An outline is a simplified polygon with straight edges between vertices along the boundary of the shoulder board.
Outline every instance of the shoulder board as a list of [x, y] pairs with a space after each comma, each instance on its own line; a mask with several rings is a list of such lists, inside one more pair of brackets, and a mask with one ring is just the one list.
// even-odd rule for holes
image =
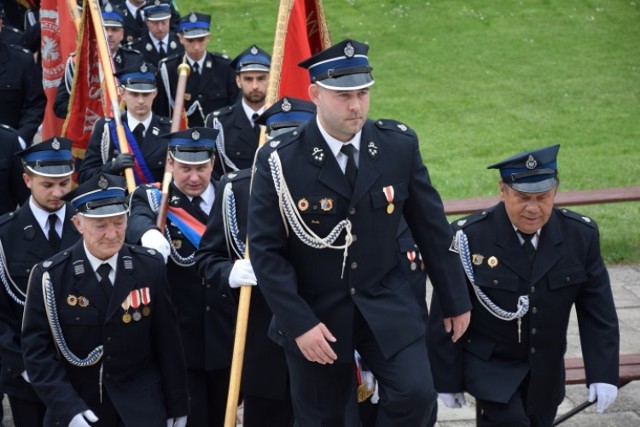
[[160, 254], [157, 250], [150, 248], [137, 245], [129, 245], [128, 248], [131, 252], [138, 254], [144, 255], [152, 258], [161, 259], [162, 256]]
[[219, 117], [227, 115], [234, 111], [235, 107], [235, 103], [231, 105], [227, 106], [220, 109], [216, 110], [212, 113], [214, 118], [215, 117]]
[[161, 59], [158, 63], [160, 67], [160, 64], [167, 63], [171, 61], [178, 60], [183, 55], [181, 54], [174, 54]]
[[2, 31], [6, 31], [15, 33], [20, 34], [22, 34], [22, 31], [15, 27], [8, 25], [3, 25], [2, 27]]
[[120, 47], [126, 46], [128, 47], [135, 44], [140, 43], [143, 39], [143, 37], [141, 36], [139, 37], [134, 39], [126, 43], [124, 46], [122, 43]]
[[597, 225], [595, 221], [589, 217], [586, 216], [574, 211], [564, 208], [558, 208], [557, 210], [563, 215], [568, 218], [572, 219], [579, 222], [579, 223], [584, 224], [593, 228], [597, 228]]
[[488, 215], [488, 210], [483, 210], [483, 211], [472, 214], [454, 221], [452, 223], [453, 228], [457, 230], [459, 229], [463, 229], [467, 227], [472, 224], [476, 223], [485, 219]]
[[133, 48], [129, 45], [125, 46], [126, 45], [122, 45], [118, 48], [121, 50], [125, 53], [131, 54], [142, 55], [142, 53], [138, 50]]
[[56, 254], [50, 258], [38, 264], [45, 270], [49, 270], [59, 264], [71, 256], [71, 250], [66, 250]]
[[415, 131], [405, 124], [391, 119], [379, 119], [375, 121], [376, 127], [382, 130], [388, 130], [396, 132], [413, 136], [416, 136]]
[[16, 132], [16, 130], [12, 127], [8, 125], [4, 124], [0, 124], [0, 129], [4, 131], [11, 132]]
[[15, 212], [9, 212], [0, 216], [0, 226], [10, 221], [16, 217]]
[[28, 50], [19, 45], [13, 45], [13, 43], [10, 47], [25, 54], [31, 55], [31, 52]]
[[215, 52], [208, 52], [212, 55], [216, 57], [217, 57], [230, 61], [230, 57], [227, 55], [223, 53]]
[[293, 142], [298, 140], [300, 133], [296, 130], [283, 134], [272, 140], [267, 142], [260, 147], [260, 150], [267, 152], [278, 150], [289, 145]]
[[250, 179], [252, 175], [252, 169], [251, 168], [245, 169], [239, 171], [233, 172], [228, 173], [221, 177], [221, 182], [224, 183], [233, 182], [237, 182], [246, 179]]
[[158, 120], [161, 124], [166, 124], [170, 125], [171, 123], [171, 119], [163, 116], [160, 116], [156, 115], [156, 116]]

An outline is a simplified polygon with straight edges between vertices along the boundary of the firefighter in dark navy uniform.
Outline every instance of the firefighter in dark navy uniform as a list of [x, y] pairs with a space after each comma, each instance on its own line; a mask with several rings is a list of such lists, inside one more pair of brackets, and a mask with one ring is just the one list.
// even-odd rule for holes
[[230, 290], [201, 279], [194, 264], [194, 255], [216, 199], [215, 192], [216, 181], [211, 178], [213, 168], [216, 131], [208, 128], [192, 128], [166, 135], [169, 142], [169, 160], [173, 178], [168, 197], [169, 203], [165, 230], [159, 230], [157, 226], [158, 207], [160, 200], [160, 193], [157, 187], [150, 185], [140, 186], [133, 194], [131, 200], [130, 224], [127, 231], [127, 241], [158, 249], [168, 258], [167, 271], [173, 301], [176, 306], [188, 369], [191, 409], [189, 419], [189, 427], [223, 427], [229, 382], [235, 315], [235, 306], [230, 295]]
[[[246, 427], [267, 427], [274, 426], [285, 427], [293, 425], [293, 415], [285, 357], [282, 348], [268, 338], [267, 331], [272, 315], [258, 287], [252, 291], [241, 387], [244, 405], [243, 422]], [[219, 287], [226, 292], [231, 288], [236, 289], [242, 285], [256, 285], [256, 280], [249, 260], [244, 258], [251, 172], [250, 168], [225, 174], [221, 179], [211, 217], [196, 256], [196, 265], [200, 274], [206, 282]], [[256, 121], [257, 125], [266, 125], [268, 141], [290, 131], [312, 118], [315, 112], [315, 105], [308, 101], [286, 97], [271, 105]]]
[[203, 127], [205, 117], [212, 112], [235, 102], [238, 94], [238, 88], [235, 81], [235, 73], [228, 58], [220, 53], [209, 52], [205, 49], [210, 38], [210, 26], [211, 16], [199, 13], [192, 12], [180, 18], [178, 35], [180, 42], [184, 48], [185, 54], [170, 56], [160, 61], [159, 72], [160, 70], [159, 95], [154, 105], [154, 111], [158, 114], [172, 117], [172, 113], [178, 78], [178, 65], [185, 60], [191, 69], [187, 82], [184, 104], [189, 127]]
[[0, 201], [0, 215], [9, 212], [14, 211], [18, 206], [23, 204], [29, 197], [29, 191], [24, 182], [23, 177], [23, 168], [19, 157], [14, 154], [22, 149], [19, 138], [19, 134], [11, 127], [0, 123], [0, 194], [4, 194]]
[[[123, 22], [123, 16], [119, 10], [110, 3], [106, 3], [101, 14], [102, 18], [103, 26], [106, 32], [107, 40], [113, 60], [114, 72], [118, 72], [134, 65], [144, 60], [142, 53], [136, 50], [124, 45], [123, 40], [124, 35]], [[54, 113], [61, 118], [66, 118], [75, 68], [75, 52], [67, 60], [64, 75], [57, 89], [54, 105]]]
[[271, 59], [268, 53], [256, 45], [252, 45], [240, 54], [231, 62], [231, 66], [236, 70], [236, 82], [241, 94], [235, 103], [208, 115], [205, 120], [205, 126], [220, 130], [216, 145], [218, 157], [214, 171], [214, 176], [218, 178], [225, 173], [250, 168], [253, 164], [255, 153], [258, 146], [260, 131], [259, 127], [255, 122], [264, 111]]
[[[0, 37], [0, 100], [0, 123], [10, 126], [18, 132], [23, 146], [31, 144], [32, 140], [43, 120], [46, 100], [42, 83], [42, 72], [35, 62], [32, 53], [20, 46], [9, 45]], [[0, 3], [0, 32], [3, 32], [3, 7]]]
[[122, 153], [116, 135], [115, 121], [109, 118], [99, 119], [94, 127], [85, 156], [81, 163], [79, 174], [80, 183], [102, 172], [120, 175], [127, 167], [133, 167], [136, 183], [151, 183], [161, 181], [164, 172], [167, 150], [167, 140], [161, 136], [170, 132], [170, 119], [156, 115], [151, 111], [153, 100], [157, 94], [154, 66], [145, 62], [141, 62], [116, 74], [122, 88], [126, 111], [122, 116], [122, 121], [129, 144], [129, 153]]
[[377, 418], [378, 426], [422, 426], [435, 423], [436, 396], [429, 367], [422, 310], [404, 274], [399, 270], [396, 241], [400, 218], [404, 216], [425, 260], [434, 289], [446, 302], [446, 325], [455, 341], [468, 327], [470, 305], [461, 268], [449, 246], [452, 236], [439, 194], [432, 185], [420, 155], [417, 135], [408, 126], [392, 120], [368, 121], [369, 88], [373, 83], [365, 44], [346, 39], [300, 63], [311, 73], [310, 97], [317, 107], [317, 116], [302, 127], [271, 143], [273, 151], [259, 150], [249, 206], [248, 233], [250, 259], [260, 287], [274, 315], [269, 333], [286, 351], [296, 423], [306, 426], [358, 426], [354, 348], [380, 383], [380, 400]]
[[46, 408], [30, 384], [23, 361], [20, 337], [24, 303], [28, 278], [33, 266], [75, 243], [81, 238], [71, 221], [74, 211], [73, 207], [62, 199], [63, 195], [71, 190], [73, 167], [71, 140], [56, 137], [29, 147], [13, 155], [22, 162], [24, 170], [24, 180], [31, 193], [29, 200], [18, 210], [0, 217], [0, 283], [0, 356], [2, 360], [2, 373], [0, 383], [8, 396], [15, 425], [20, 426], [42, 425]]
[[500, 170], [500, 203], [492, 208], [455, 221], [453, 226], [457, 233], [452, 248], [458, 252], [467, 274], [469, 292], [474, 308], [471, 323], [464, 337], [455, 345], [446, 339], [439, 324], [440, 306], [437, 295], [433, 298], [429, 331], [430, 355], [437, 389], [443, 402], [449, 407], [460, 407], [464, 401], [463, 390], [473, 395], [481, 412], [479, 426], [552, 426], [559, 405], [564, 397], [564, 357], [568, 323], [572, 306], [576, 309], [586, 370], [590, 401], [598, 400], [596, 410], [601, 413], [617, 396], [619, 340], [618, 323], [607, 270], [600, 255], [598, 227], [592, 219], [566, 209], [553, 207], [558, 185], [557, 155], [559, 144], [518, 154], [489, 167]]
[[185, 426], [189, 403], [186, 368], [175, 310], [171, 302], [163, 259], [155, 250], [132, 245], [124, 245], [127, 211], [124, 178], [112, 175], [100, 174], [83, 183], [63, 197], [77, 209], [73, 221], [83, 237], [79, 242], [36, 266], [30, 276], [22, 332], [24, 359], [28, 377], [47, 408], [43, 426], [48, 427], [63, 425], [75, 427], [102, 426]]

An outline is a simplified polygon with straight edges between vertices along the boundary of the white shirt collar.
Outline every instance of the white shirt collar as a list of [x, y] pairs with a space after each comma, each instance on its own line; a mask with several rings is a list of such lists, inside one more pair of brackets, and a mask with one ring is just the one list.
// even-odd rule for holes
[[[210, 213], [214, 203], [215, 199], [215, 191], [213, 186], [210, 181], [208, 185], [200, 196], [202, 199], [200, 206], [203, 211], [207, 213]], [[190, 201], [194, 198], [189, 196], [188, 196]]]
[[140, 121], [134, 117], [127, 111], [127, 123], [129, 127], [129, 128], [133, 133], [133, 131], [140, 122], [144, 125], [145, 129], [142, 136], [146, 136], [146, 134], [149, 128], [152, 118], [153, 114], [151, 112], [149, 115], [144, 121]]
[[[125, 3], [126, 6], [134, 18], [136, 17], [137, 12], [140, 7], [137, 7], [127, 0]], [[143, 20], [144, 22], [144, 15], [140, 9], [141, 17]]]
[[[537, 249], [541, 231], [541, 229], [540, 229], [536, 231], [534, 235], [531, 239], [532, 245]], [[524, 244], [524, 239], [521, 235], [517, 227], [512, 224], [512, 226], [516, 234], [521, 245]]]
[[66, 212], [66, 204], [61, 207], [58, 211], [52, 212], [48, 212], [37, 206], [33, 200], [33, 196], [30, 196], [29, 201], [29, 206], [38, 224], [42, 230], [46, 237], [48, 236], [49, 226], [48, 219], [49, 215], [53, 213], [57, 215], [59, 220], [56, 225], [56, 230], [59, 236], [63, 235], [62, 234], [63, 224]]
[[118, 253], [114, 254], [113, 256], [106, 260], [101, 260], [96, 257], [90, 253], [86, 245], [86, 242], [83, 241], [83, 246], [88, 260], [90, 264], [92, 269], [96, 275], [99, 281], [100, 279], [96, 271], [99, 266], [104, 263], [108, 263], [111, 267], [111, 271], [109, 277], [111, 283], [115, 284], [115, 280], [116, 272], [117, 265]]
[[350, 143], [355, 147], [355, 158], [356, 166], [359, 166], [359, 156], [362, 130], [355, 134], [351, 140], [343, 142], [331, 136], [323, 127], [318, 117], [316, 117], [317, 124], [320, 131], [334, 156], [338, 162], [343, 172], [345, 171], [347, 160], [347, 156], [340, 151], [343, 145]]
[[168, 50], [169, 37], [169, 33], [166, 34], [164, 38], [160, 40], [156, 38], [150, 33], [149, 32], [149, 36], [155, 47], [157, 51], [159, 47], [158, 42], [162, 41], [165, 52]]
[[242, 99], [241, 104], [244, 111], [249, 121], [252, 125], [253, 126], [254, 125], [253, 120], [252, 118], [254, 113], [258, 113], [256, 114], [261, 115], [264, 111], [265, 109], [263, 105], [259, 110], [255, 111], [253, 109], [247, 105], [244, 99]]
[[204, 63], [207, 55], [206, 56], [206, 52], [201, 59], [197, 61], [194, 60], [188, 56], [187, 55], [187, 59], [191, 68], [193, 69], [193, 65], [194, 63], [198, 63], [199, 67], [199, 71], [201, 75], [204, 67]]

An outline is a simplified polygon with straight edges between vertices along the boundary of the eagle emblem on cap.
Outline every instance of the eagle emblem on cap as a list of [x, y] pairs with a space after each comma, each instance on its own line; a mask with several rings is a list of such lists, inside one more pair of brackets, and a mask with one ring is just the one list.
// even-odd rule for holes
[[283, 97], [282, 107], [282, 111], [287, 112], [288, 112], [291, 110], [292, 106], [288, 99], [285, 97], [284, 99]]
[[192, 133], [192, 139], [196, 141], [200, 139], [200, 135], [198, 131], [196, 130], [195, 129]]
[[197, 18], [196, 14], [192, 12], [189, 18], [189, 21], [193, 23], [197, 22]]
[[258, 54], [258, 50], [256, 46], [254, 44], [250, 50], [251, 54], [255, 55]]
[[55, 150], [61, 149], [60, 148], [60, 142], [56, 139], [58, 138], [54, 138], [53, 143], [52, 141], [51, 147]]
[[101, 175], [101, 176], [98, 181], [98, 187], [103, 190], [107, 189], [108, 187], [108, 181], [104, 175]]
[[113, 12], [113, 8], [111, 4], [109, 3], [107, 3], [104, 9], [105, 12], [109, 13]]
[[351, 58], [354, 56], [355, 50], [349, 41], [344, 48], [344, 53], [346, 57]]
[[162, 4], [161, 0], [156, 0], [154, 4], [157, 6], [161, 5]]
[[142, 73], [146, 73], [148, 69], [146, 63], [142, 63], [141, 68], [140, 66], [140, 70]]
[[537, 161], [535, 159], [532, 155], [529, 155], [525, 165], [527, 168], [527, 169], [531, 170], [535, 169], [537, 165]]

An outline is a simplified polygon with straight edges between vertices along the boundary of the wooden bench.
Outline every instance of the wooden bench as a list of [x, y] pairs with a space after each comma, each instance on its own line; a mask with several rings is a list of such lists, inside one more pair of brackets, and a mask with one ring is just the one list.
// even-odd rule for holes
[[[558, 206], [571, 206], [597, 204], [632, 201], [640, 201], [640, 187], [627, 187], [623, 188], [615, 188], [592, 190], [583, 190], [564, 192], [560, 191], [556, 196], [555, 203]], [[444, 200], [444, 207], [447, 215], [451, 215], [468, 214], [488, 208], [498, 203], [499, 198], [490, 196], [473, 198], [448, 200]]]
[[[635, 380], [640, 380], [640, 354], [627, 354], [620, 356], [619, 382], [618, 386], [621, 388]], [[566, 376], [565, 381], [566, 385], [586, 384], [586, 375], [584, 367], [584, 362], [582, 358], [570, 358], [565, 360], [565, 372]], [[555, 426], [567, 420], [588, 407], [595, 403], [587, 400], [566, 413], [561, 415], [556, 418], [553, 425]]]

